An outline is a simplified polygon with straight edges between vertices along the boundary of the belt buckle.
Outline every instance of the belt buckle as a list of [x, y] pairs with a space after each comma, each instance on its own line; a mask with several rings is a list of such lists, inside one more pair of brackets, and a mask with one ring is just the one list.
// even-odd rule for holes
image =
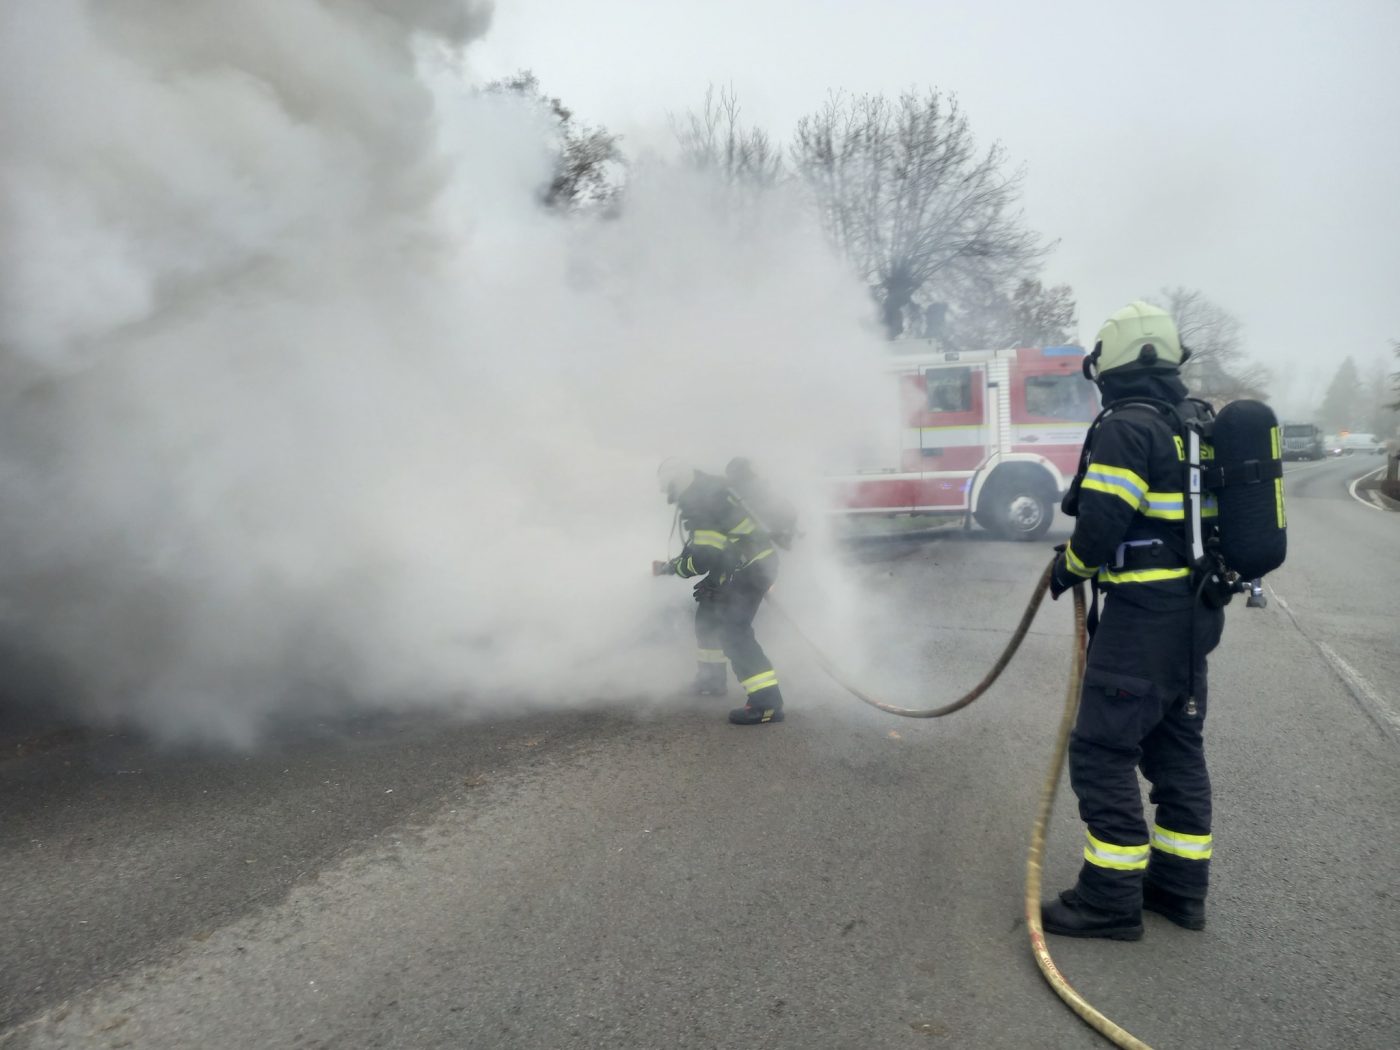
[[1124, 541], [1116, 548], [1114, 569], [1119, 570], [1126, 568], [1127, 552], [1131, 549], [1146, 547], [1156, 549], [1164, 545], [1161, 539], [1149, 539], [1145, 540]]

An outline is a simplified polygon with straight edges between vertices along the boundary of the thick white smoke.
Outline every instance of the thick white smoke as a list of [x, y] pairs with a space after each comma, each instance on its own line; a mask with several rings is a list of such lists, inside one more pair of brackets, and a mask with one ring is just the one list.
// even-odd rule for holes
[[717, 188], [659, 164], [638, 171], [619, 218], [567, 221], [542, 211], [535, 194], [550, 165], [546, 128], [520, 100], [473, 94], [456, 73], [462, 46], [488, 26], [490, 5], [436, 0], [186, 2], [49, 0], [0, 11], [0, 632], [14, 668], [22, 655], [46, 686], [98, 719], [138, 722], [166, 736], [251, 740], [274, 711], [330, 705], [565, 703], [660, 692], [687, 671], [648, 644], [647, 625], [681, 587], [646, 576], [650, 559], [663, 556], [669, 514], [653, 484], [656, 462], [680, 453], [715, 471], [733, 454], [750, 454], [820, 504], [819, 478], [878, 411], [868, 300], [825, 248], [803, 209], [778, 194], [738, 215]]

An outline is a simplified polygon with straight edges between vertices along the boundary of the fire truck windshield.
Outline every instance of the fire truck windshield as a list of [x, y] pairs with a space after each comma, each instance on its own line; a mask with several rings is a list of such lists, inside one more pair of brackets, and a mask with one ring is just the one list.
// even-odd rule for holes
[[1027, 415], [1033, 417], [1081, 422], [1092, 421], [1097, 411], [1093, 386], [1077, 374], [1028, 375], [1025, 380], [1025, 398]]

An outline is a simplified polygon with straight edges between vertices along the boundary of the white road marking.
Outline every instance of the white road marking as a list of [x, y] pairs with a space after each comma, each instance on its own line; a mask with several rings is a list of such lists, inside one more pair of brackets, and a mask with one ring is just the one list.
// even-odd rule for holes
[[1383, 731], [1388, 731], [1396, 742], [1400, 744], [1400, 715], [1372, 684], [1329, 645], [1313, 638], [1304, 628], [1287, 602], [1272, 585], [1265, 581], [1266, 587], [1277, 603], [1287, 614], [1297, 630], [1308, 640], [1314, 644], [1335, 672], [1342, 680], [1362, 708]]
[[1396, 712], [1371, 683], [1325, 642], [1317, 642], [1318, 647], [1324, 656], [1360, 700], [1370, 708], [1373, 715], [1390, 728], [1392, 732], [1400, 733], [1400, 713]]
[[1284, 472], [1285, 476], [1302, 471], [1327, 465], [1328, 459], [1324, 459], [1312, 462], [1300, 463], [1293, 461], [1291, 466], [1287, 461], [1284, 465]]
[[1368, 498], [1358, 495], [1356, 490], [1358, 483], [1374, 475], [1378, 475], [1387, 469], [1383, 466], [1359, 476], [1350, 483], [1348, 490], [1350, 495], [1364, 506], [1376, 510], [1383, 511], [1386, 509]]

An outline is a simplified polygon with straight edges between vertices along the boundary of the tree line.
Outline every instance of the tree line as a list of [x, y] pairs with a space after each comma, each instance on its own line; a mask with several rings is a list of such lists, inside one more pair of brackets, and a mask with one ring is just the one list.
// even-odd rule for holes
[[[1384, 440], [1400, 437], [1400, 370], [1388, 373], [1382, 359], [1358, 366], [1355, 356], [1349, 355], [1342, 360], [1329, 384], [1316, 411], [1316, 421], [1328, 432], [1350, 431], [1375, 434]], [[1391, 340], [1391, 353], [1400, 359], [1400, 340]]]
[[[781, 187], [803, 194], [830, 241], [870, 290], [873, 313], [888, 339], [923, 338], [949, 350], [1077, 343], [1077, 305], [1069, 284], [1044, 285], [1039, 273], [1056, 244], [1031, 228], [1020, 206], [1025, 169], [1013, 166], [1002, 144], [980, 145], [958, 97], [933, 88], [894, 95], [831, 93], [821, 106], [798, 121], [786, 145], [746, 121], [734, 90], [710, 88], [699, 107], [670, 118], [680, 163], [711, 176], [733, 194], [737, 208]], [[485, 87], [486, 92], [514, 94], [528, 101], [551, 121], [556, 134], [554, 171], [539, 195], [544, 206], [566, 214], [613, 215], [625, 207], [629, 162], [619, 137], [598, 126], [585, 124], [528, 71]], [[1238, 319], [1196, 289], [1175, 286], [1142, 296], [1171, 312], [1192, 355], [1184, 371], [1192, 387], [1216, 402], [1266, 395], [1269, 374], [1245, 355]]]

